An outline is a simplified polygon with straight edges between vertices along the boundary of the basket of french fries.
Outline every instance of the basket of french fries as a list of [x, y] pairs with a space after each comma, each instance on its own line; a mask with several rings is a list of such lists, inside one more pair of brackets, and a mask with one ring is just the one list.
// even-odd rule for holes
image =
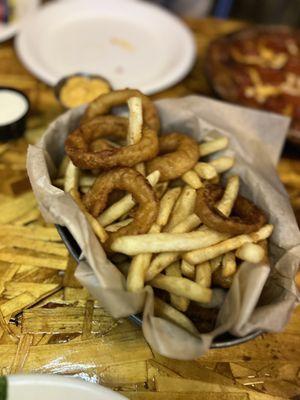
[[[288, 198], [277, 176], [274, 168], [282, 147], [289, 122], [288, 118], [246, 109], [199, 97], [160, 101], [156, 104], [137, 90], [126, 89], [102, 95], [85, 107], [69, 111], [52, 123], [38, 144], [29, 148], [27, 164], [31, 183], [42, 212], [47, 221], [65, 227], [77, 243], [81, 252], [76, 273], [78, 279], [104, 307], [116, 318], [138, 315], [146, 339], [153, 349], [166, 356], [181, 359], [192, 359], [202, 354], [217, 341], [220, 335], [230, 334], [240, 341], [261, 331], [277, 331], [283, 328], [297, 300], [297, 290], [293, 279], [300, 261], [300, 235]], [[272, 143], [265, 131], [266, 126], [271, 127]]]

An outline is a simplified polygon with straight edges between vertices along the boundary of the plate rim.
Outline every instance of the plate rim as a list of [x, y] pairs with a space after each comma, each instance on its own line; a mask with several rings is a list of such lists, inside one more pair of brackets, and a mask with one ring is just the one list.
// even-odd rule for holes
[[[6, 376], [8, 385], [8, 391], [10, 386], [18, 387], [16, 386], [27, 387], [39, 383], [43, 385], [46, 383], [46, 387], [48, 384], [55, 385], [62, 387], [71, 387], [75, 390], [86, 387], [91, 391], [96, 394], [103, 395], [107, 398], [118, 400], [126, 399], [124, 396], [116, 392], [109, 388], [97, 383], [84, 380], [85, 379], [79, 379], [75, 376], [67, 376], [56, 374], [36, 374], [32, 373], [28, 374], [24, 374], [15, 374]], [[87, 394], [87, 390], [83, 390], [83, 394]]]
[[[137, 85], [139, 89], [148, 95], [154, 94], [164, 90], [174, 85], [179, 82], [189, 73], [195, 62], [197, 54], [195, 40], [192, 32], [184, 22], [178, 17], [162, 7], [158, 5], [145, 2], [139, 2], [136, 0], [114, 0], [109, 3], [121, 3], [125, 1], [147, 9], [155, 10], [168, 18], [171, 18], [177, 27], [180, 37], [184, 38], [184, 49], [185, 53], [182, 57], [178, 58], [177, 66], [172, 71], [171, 76], [168, 70], [163, 76], [163, 80], [159, 79], [149, 84], [142, 85]], [[42, 6], [31, 16], [27, 18], [21, 26], [14, 43], [15, 49], [18, 57], [27, 69], [40, 80], [50, 86], [54, 86], [60, 77], [54, 78], [54, 74], [47, 72], [47, 68], [37, 61], [35, 59], [28, 50], [28, 42], [26, 38], [26, 32], [31, 29], [34, 19], [38, 18], [39, 14], [47, 8], [53, 8], [59, 5], [60, 1], [54, 1], [53, 3], [49, 3]], [[79, 3], [83, 3], [85, 0], [75, 0]], [[67, 1], [65, 7], [72, 3]], [[90, 72], [88, 71], [77, 71], [80, 72]], [[95, 0], [89, 0], [91, 3]], [[105, 77], [110, 80], [109, 76]]]

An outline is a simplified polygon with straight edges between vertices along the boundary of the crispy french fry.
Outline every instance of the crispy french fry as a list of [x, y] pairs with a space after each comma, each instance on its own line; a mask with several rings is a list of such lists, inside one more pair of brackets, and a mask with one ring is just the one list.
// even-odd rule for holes
[[237, 268], [235, 254], [232, 252], [228, 252], [223, 256], [222, 263], [222, 273], [223, 277], [228, 277], [234, 274], [235, 273]]
[[65, 177], [64, 187], [64, 191], [68, 193], [70, 190], [75, 189], [77, 190], [78, 186], [79, 178], [79, 169], [73, 164], [71, 160], [69, 160], [66, 170]]
[[205, 262], [195, 266], [195, 282], [201, 286], [209, 288], [211, 285], [212, 273], [211, 269], [210, 264], [209, 262]]
[[119, 230], [121, 228], [125, 226], [126, 226], [133, 221], [133, 218], [128, 218], [126, 219], [113, 224], [106, 226], [105, 229], [108, 232], [115, 232]]
[[154, 187], [154, 191], [158, 199], [161, 199], [162, 197], [165, 193], [168, 188], [168, 186], [169, 182], [167, 181], [165, 182], [161, 182], [155, 185]]
[[69, 163], [69, 158], [68, 156], [64, 156], [62, 161], [59, 167], [58, 171], [57, 178], [64, 178], [65, 174], [66, 174], [66, 170]]
[[[135, 202], [131, 194], [127, 194], [121, 199], [106, 209], [97, 219], [102, 226], [104, 227], [111, 224], [129, 211], [135, 206]], [[151, 186], [155, 186], [159, 179], [159, 175], [160, 175], [159, 171], [154, 171], [146, 177]]]
[[134, 207], [135, 203], [135, 202], [131, 194], [127, 194], [122, 198], [118, 201], [113, 204], [109, 207], [102, 213], [101, 213], [97, 219], [102, 226], [105, 227], [111, 224], [129, 211]]
[[[186, 297], [174, 295], [175, 294], [170, 294], [170, 299], [171, 303], [174, 307], [180, 311], [185, 312], [188, 308], [190, 302]], [[166, 276], [182, 277], [181, 272], [180, 266], [180, 262], [176, 261], [166, 268]]]
[[194, 213], [187, 216], [185, 220], [183, 220], [173, 227], [169, 232], [172, 233], [182, 233], [189, 232], [193, 230], [198, 227], [201, 223], [201, 221], [199, 217], [195, 214]]
[[198, 174], [193, 170], [190, 170], [188, 171], [182, 175], [181, 179], [187, 184], [194, 189], [198, 189], [203, 186], [203, 184]]
[[258, 231], [247, 235], [245, 234], [236, 236], [207, 247], [203, 247], [193, 251], [188, 252], [183, 255], [183, 258], [187, 261], [192, 264], [198, 264], [212, 259], [216, 257], [237, 249], [246, 243], [258, 242], [258, 241], [266, 239], [272, 234], [273, 229], [273, 225], [265, 225]]
[[227, 289], [232, 285], [233, 279], [235, 275], [235, 274], [225, 277], [223, 275], [222, 268], [218, 268], [213, 272], [212, 277], [213, 284]]
[[199, 145], [199, 149], [200, 157], [203, 157], [211, 154], [224, 149], [228, 146], [229, 141], [228, 138], [222, 136], [222, 137], [205, 142], [204, 142]]
[[129, 120], [127, 140], [127, 145], [132, 145], [139, 142], [141, 140], [142, 136], [143, 116], [142, 105], [142, 101], [140, 97], [131, 97], [127, 102], [129, 110]]
[[217, 205], [217, 209], [224, 215], [228, 217], [231, 213], [233, 207], [238, 194], [239, 188], [239, 177], [237, 176], [233, 176], [229, 178], [228, 179], [224, 193], [221, 199], [218, 203]]
[[[229, 237], [230, 235], [209, 230], [207, 231], [198, 231], [186, 233], [170, 233], [148, 234], [123, 236], [118, 238], [112, 243], [111, 248], [114, 251], [123, 253], [129, 255], [135, 255], [146, 252], [158, 253], [163, 252], [170, 252], [177, 251], [181, 252], [204, 248], [223, 241]], [[190, 260], [186, 258], [188, 262]]]
[[156, 316], [161, 317], [175, 323], [177, 325], [183, 328], [189, 332], [193, 334], [198, 335], [199, 333], [197, 329], [189, 318], [185, 315], [168, 304], [157, 298], [155, 298], [154, 303], [154, 312]]
[[178, 252], [166, 252], [164, 253], [158, 254], [151, 263], [148, 270], [146, 272], [145, 280], [149, 281], [151, 280], [172, 263], [176, 261], [180, 258], [180, 253]]
[[167, 191], [162, 198], [160, 202], [159, 212], [158, 215], [156, 223], [161, 226], [165, 226], [167, 223], [175, 203], [179, 196], [181, 192], [181, 188], [172, 188]]
[[134, 168], [135, 168], [137, 172], [138, 172], [144, 176], [146, 176], [146, 170], [145, 163], [141, 162], [137, 164], [136, 164]]
[[194, 212], [196, 197], [196, 190], [188, 186], [185, 186], [176, 202], [171, 214], [169, 221], [166, 227], [166, 231], [169, 232], [175, 225], [184, 220], [188, 216]]
[[103, 243], [108, 239], [108, 235], [104, 228], [103, 227], [96, 218], [95, 218], [89, 213], [87, 211], [83, 205], [81, 201], [80, 196], [77, 190], [73, 188], [73, 189], [70, 190], [70, 194], [73, 198], [78, 206], [84, 214], [85, 215], [93, 230], [99, 239], [101, 243]]
[[194, 282], [182, 277], [167, 276], [160, 274], [153, 279], [153, 280], [149, 282], [151, 286], [167, 291], [172, 294], [179, 296], [187, 297], [189, 300], [201, 302], [205, 303], [210, 302], [212, 295], [211, 289], [203, 287]]
[[[140, 290], [144, 287], [145, 275], [148, 268], [150, 264], [152, 256], [152, 253], [144, 253], [136, 256], [132, 258], [128, 272], [127, 281], [127, 290], [131, 292], [136, 292]], [[160, 232], [161, 227], [155, 223], [151, 228], [149, 232], [152, 233], [156, 233]]]
[[209, 164], [215, 168], [218, 173], [222, 173], [228, 170], [233, 166], [235, 161], [233, 157], [227, 157], [223, 156], [225, 157], [220, 157], [216, 159], [209, 162]]
[[96, 180], [96, 176], [89, 176], [85, 175], [87, 176], [81, 176], [79, 179], [79, 186], [87, 187], [91, 187], [95, 181]]
[[212, 273], [218, 269], [221, 265], [223, 257], [224, 256], [219, 256], [217, 257], [216, 257], [210, 260], [210, 265]]
[[238, 258], [251, 263], [258, 263], [262, 261], [265, 256], [265, 251], [260, 245], [252, 243], [246, 243], [239, 247], [236, 252], [236, 255]]
[[[146, 273], [146, 279], [147, 281], [152, 279], [167, 267], [173, 262], [179, 259], [180, 253], [176, 251], [172, 252], [163, 252], [157, 255], [151, 263]], [[180, 223], [173, 228], [171, 232], [176, 233], [183, 233], [191, 231], [197, 227], [200, 223], [200, 219], [198, 218], [196, 214], [192, 214], [185, 220]]]
[[208, 180], [215, 178], [217, 175], [217, 173], [216, 168], [209, 163], [202, 162], [198, 162], [195, 166], [194, 169], [196, 172], [200, 177], [200, 178]]
[[186, 261], [185, 260], [181, 260], [181, 271], [182, 275], [190, 279], [194, 279], [195, 277], [195, 266], [190, 264]]

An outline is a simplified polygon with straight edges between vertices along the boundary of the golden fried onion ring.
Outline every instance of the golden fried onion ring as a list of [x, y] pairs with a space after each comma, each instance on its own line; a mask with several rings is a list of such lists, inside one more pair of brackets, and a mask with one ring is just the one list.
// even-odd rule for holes
[[116, 189], [130, 192], [136, 202], [139, 206], [134, 214], [134, 219], [131, 223], [115, 232], [109, 234], [109, 239], [105, 243], [105, 247], [109, 249], [112, 242], [118, 237], [125, 235], [133, 235], [147, 233], [152, 225], [155, 221], [158, 213], [158, 203], [154, 192], [151, 186], [145, 178], [145, 177], [133, 169], [129, 168], [115, 168], [103, 173], [96, 179], [92, 187], [83, 199], [83, 204], [92, 215], [96, 217], [106, 208], [108, 201], [109, 194]]
[[90, 145], [95, 139], [109, 136], [113, 136], [119, 138], [127, 138], [128, 119], [116, 116], [101, 116], [93, 119], [82, 125], [74, 131], [70, 133], [65, 142], [65, 151], [76, 166], [83, 169], [98, 169], [106, 170], [116, 166], [132, 166], [138, 163], [155, 157], [158, 152], [158, 140], [156, 131], [144, 125], [142, 132], [142, 139], [137, 143], [133, 145], [116, 148], [108, 145], [103, 147], [100, 151], [95, 152], [90, 150]]
[[195, 140], [188, 136], [180, 133], [176, 132], [164, 135], [159, 138], [159, 153], [161, 155], [147, 162], [147, 170], [149, 174], [155, 170], [159, 170], [160, 174], [160, 181], [165, 181], [175, 179], [181, 176], [195, 165], [199, 158], [199, 148], [198, 144]]
[[158, 132], [160, 125], [158, 114], [156, 109], [154, 105], [150, 99], [139, 91], [131, 89], [126, 89], [122, 90], [115, 91], [101, 95], [89, 104], [83, 116], [82, 122], [85, 122], [97, 116], [108, 114], [114, 106], [119, 106], [125, 104], [129, 98], [134, 97], [140, 97], [142, 101], [143, 113], [143, 120], [145, 125], [154, 130]]
[[217, 185], [209, 184], [198, 190], [197, 193], [195, 211], [203, 223], [210, 228], [220, 232], [229, 233], [234, 235], [247, 234], [258, 230], [266, 223], [267, 219], [264, 213], [250, 201], [242, 196], [239, 195], [236, 200], [232, 212], [233, 216], [227, 217], [217, 210], [216, 205], [221, 198], [224, 192], [224, 189]]

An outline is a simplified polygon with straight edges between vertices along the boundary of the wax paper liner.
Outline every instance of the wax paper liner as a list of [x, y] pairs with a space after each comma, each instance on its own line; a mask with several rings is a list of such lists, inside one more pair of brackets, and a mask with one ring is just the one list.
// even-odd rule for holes
[[[148, 286], [140, 293], [126, 293], [124, 277], [108, 259], [85, 218], [70, 196], [51, 184], [51, 177], [53, 178], [64, 154], [64, 142], [67, 134], [77, 126], [85, 107], [68, 111], [51, 124], [37, 145], [29, 146], [27, 164], [28, 172], [33, 189], [43, 215], [46, 221], [66, 226], [78, 243], [83, 253], [83, 259], [78, 265], [76, 276], [91, 293], [116, 318], [124, 317], [143, 310], [143, 332], [146, 339], [153, 349], [163, 355], [178, 359], [194, 359], [205, 353], [209, 348], [214, 337], [227, 331], [237, 336], [243, 336], [258, 329], [271, 332], [280, 331], [286, 324], [297, 300], [297, 290], [293, 280], [300, 261], [300, 233], [287, 195], [276, 173], [275, 166], [279, 158], [289, 125], [289, 119], [278, 115], [236, 106], [198, 96], [190, 96], [185, 98], [159, 101], [156, 103], [162, 121], [163, 133], [176, 130], [192, 136], [197, 140], [222, 134], [230, 138], [230, 148], [222, 152], [225, 155], [235, 155], [236, 163], [230, 174], [238, 174], [241, 178], [241, 192], [251, 199], [267, 213], [270, 221], [275, 227], [271, 240], [270, 265], [254, 265], [244, 262], [236, 275], [219, 312], [215, 329], [208, 333], [194, 336], [170, 322], [153, 316], [153, 290]], [[220, 153], [211, 157], [220, 157]]]

